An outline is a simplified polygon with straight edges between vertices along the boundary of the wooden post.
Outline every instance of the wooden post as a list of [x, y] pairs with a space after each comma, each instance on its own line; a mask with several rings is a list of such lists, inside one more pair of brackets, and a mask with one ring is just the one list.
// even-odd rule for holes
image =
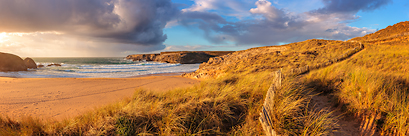
[[274, 73], [275, 75], [275, 77], [272, 84], [267, 92], [265, 100], [262, 108], [262, 112], [260, 113], [260, 117], [259, 119], [266, 134], [266, 136], [277, 136], [277, 134], [274, 130], [272, 126], [273, 126], [273, 123], [271, 119], [272, 118], [271, 113], [275, 112], [271, 109], [274, 105], [274, 100], [275, 90], [282, 86], [281, 85], [282, 75], [281, 70], [279, 70]]

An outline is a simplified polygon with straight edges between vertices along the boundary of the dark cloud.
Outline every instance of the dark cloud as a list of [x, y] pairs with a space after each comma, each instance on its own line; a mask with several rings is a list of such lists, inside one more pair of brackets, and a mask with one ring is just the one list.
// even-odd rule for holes
[[160, 45], [168, 38], [163, 33], [163, 29], [168, 21], [178, 14], [179, 10], [172, 4], [171, 0], [0, 0], [0, 31], [5, 32], [25, 32], [48, 31], [54, 31], [70, 35], [93, 38], [98, 38], [104, 41], [140, 45]]
[[204, 30], [204, 36], [209, 40], [214, 43], [222, 43], [223, 41], [216, 38], [212, 37], [213, 33], [213, 31], [219, 31], [220, 27], [220, 25], [227, 24], [229, 23], [224, 19], [224, 18], [219, 15], [215, 13], [193, 11], [191, 12], [185, 12], [181, 14], [180, 15], [178, 19], [180, 24], [181, 24], [187, 27], [196, 27], [201, 29]]
[[313, 11], [314, 12], [323, 14], [342, 13], [355, 13], [359, 11], [371, 11], [379, 8], [392, 2], [392, 0], [322, 0], [325, 6], [324, 7]]

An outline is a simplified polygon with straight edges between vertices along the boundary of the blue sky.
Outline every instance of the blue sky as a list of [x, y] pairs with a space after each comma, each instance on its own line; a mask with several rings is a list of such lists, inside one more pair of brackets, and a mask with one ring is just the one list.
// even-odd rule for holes
[[89, 57], [126, 56], [130, 54], [145, 53], [155, 53], [164, 51], [195, 50], [242, 50], [254, 47], [285, 44], [315, 38], [338, 40], [346, 40], [354, 37], [361, 36], [400, 22], [409, 20], [409, 1], [405, 0], [258, 0], [86, 0], [38, 0], [34, 1], [18, 0], [0, 0], [0, 48], [0, 52], [7, 52], [22, 56], [39, 57]]
[[[361, 28], [366, 28], [373, 31], [367, 32], [370, 33], [379, 29], [382, 29], [390, 25], [400, 22], [409, 20], [409, 1], [401, 0], [393, 0], [377, 8], [370, 10], [358, 10], [358, 12], [351, 14], [357, 17], [354, 19], [346, 19], [345, 21], [347, 26]], [[176, 27], [165, 28], [164, 31], [168, 36], [168, 40], [164, 42], [166, 45], [183, 46], [187, 46], [214, 45], [206, 48], [212, 50], [231, 50], [232, 48], [240, 50], [248, 47], [245, 45], [238, 45], [230, 44], [231, 48], [221, 48], [218, 46], [229, 46], [229, 44], [215, 44], [210, 42], [204, 38], [201, 30], [197, 28], [192, 28], [188, 29], [182, 26], [174, 26]], [[295, 14], [300, 14], [321, 8], [325, 6], [321, 0], [302, 1], [300, 0], [271, 0], [272, 5], [279, 9], [283, 9], [288, 12], [292, 12]], [[171, 0], [175, 3], [180, 3], [186, 5], [179, 8], [181, 9], [188, 8], [196, 4], [199, 1], [189, 0]], [[223, 15], [224, 18], [228, 21], [235, 22], [242, 19], [235, 17]], [[247, 6], [247, 10], [253, 9], [258, 7], [255, 4]], [[208, 10], [208, 12], [212, 12], [220, 14], [220, 11], [216, 10]], [[251, 47], [256, 46], [267, 46], [263, 44], [257, 45], [247, 45]], [[351, 37], [337, 39], [340, 40], [345, 40]], [[250, 3], [256, 3], [256, 1], [250, 1]], [[317, 38], [324, 38], [322, 37], [314, 37]], [[356, 36], [362, 36], [362, 34]], [[281, 44], [286, 42], [282, 42]]]

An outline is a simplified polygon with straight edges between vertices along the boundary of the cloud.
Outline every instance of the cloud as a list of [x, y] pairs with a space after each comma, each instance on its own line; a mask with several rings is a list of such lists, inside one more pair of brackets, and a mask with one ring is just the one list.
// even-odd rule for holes
[[250, 5], [256, 1], [254, 0], [246, 0], [242, 1], [238, 0], [194, 0], [195, 4], [188, 8], [184, 9], [182, 9], [182, 12], [208, 12], [217, 11], [218, 14], [221, 15], [231, 16], [239, 18], [239, 19], [242, 18], [252, 15], [246, 10], [252, 6]]
[[357, 13], [358, 11], [362, 11], [366, 12], [367, 11], [371, 11], [379, 8], [388, 4], [392, 2], [392, 0], [322, 0], [325, 6], [316, 10], [312, 11], [313, 12], [323, 14], [343, 13]]
[[179, 10], [174, 6], [170, 0], [80, 0], [37, 0], [33, 1], [29, 0], [0, 0], [0, 31], [5, 32], [23, 32], [27, 33], [49, 31], [54, 31], [79, 37], [88, 38], [105, 42], [150, 46], [160, 46], [168, 37], [163, 33], [163, 29], [168, 22], [179, 13]]
[[0, 37], [0, 46], [1, 52], [6, 52], [15, 54], [20, 55], [23, 57], [29, 56], [30, 57], [47, 57], [51, 56], [68, 57], [76, 57], [80, 56], [85, 57], [120, 57], [126, 56], [130, 54], [137, 53], [150, 52], [164, 49], [166, 45], [150, 46], [135, 46], [134, 44], [114, 43], [107, 43], [96, 41], [92, 39], [84, 40], [79, 39], [75, 37], [60, 33], [54, 32], [35, 32], [31, 33], [1, 33]]
[[[293, 13], [284, 9], [277, 9], [270, 1], [264, 0], [259, 0], [254, 2], [255, 8], [252, 8], [247, 11], [253, 17], [234, 22], [225, 20], [221, 15], [206, 11], [206, 10], [193, 10], [198, 8], [193, 6], [180, 15], [184, 17], [180, 21], [182, 24], [188, 27], [198, 27], [204, 31], [204, 37], [214, 44], [219, 44], [234, 43], [239, 46], [252, 45], [250, 46], [265, 45], [271, 45], [283, 43], [297, 42], [313, 38], [319, 38], [344, 40], [374, 32], [375, 30], [364, 28], [360, 28], [348, 26], [348, 22], [358, 18], [355, 13], [359, 11], [370, 11], [381, 7], [390, 2], [377, 0], [373, 1], [368, 1], [366, 0], [358, 2], [354, 6], [347, 9], [339, 9], [347, 5], [350, 0], [338, 1], [323, 0], [325, 7], [302, 13]], [[338, 5], [342, 7], [334, 7], [334, 5]]]
[[281, 10], [279, 10], [273, 6], [272, 6], [271, 2], [264, 0], [260, 0], [255, 3], [255, 5], [258, 7], [256, 8], [249, 9], [252, 14], [260, 14], [264, 16], [267, 19], [272, 21], [280, 17], [282, 17], [284, 16], [284, 12]]

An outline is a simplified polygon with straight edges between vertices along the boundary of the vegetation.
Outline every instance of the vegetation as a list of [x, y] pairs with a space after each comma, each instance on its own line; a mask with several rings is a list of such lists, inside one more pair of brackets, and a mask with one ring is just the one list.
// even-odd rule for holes
[[[409, 59], [409, 53], [408, 40], [398, 42], [391, 40], [393, 43], [383, 41], [383, 44], [368, 44], [365, 50], [348, 60], [330, 67], [312, 72], [305, 76], [304, 82], [318, 90], [322, 91], [322, 87], [326, 89], [325, 91], [332, 93], [342, 107], [343, 106], [345, 111], [361, 117], [370, 116], [375, 117], [376, 126], [380, 133], [388, 135], [392, 134], [399, 135], [405, 135], [409, 134], [409, 77], [407, 73], [409, 70], [409, 64], [407, 60]], [[408, 38], [407, 36], [402, 38]]]
[[300, 84], [292, 81], [296, 80], [292, 78], [288, 78], [283, 81], [282, 86], [278, 88], [275, 92], [272, 103], [274, 104], [270, 107], [273, 112], [270, 113], [270, 118], [273, 123], [272, 128], [281, 135], [302, 135], [307, 136], [312, 135], [317, 136], [330, 134], [335, 131], [336, 128], [338, 128], [337, 119], [338, 117], [334, 116], [330, 110], [326, 109], [318, 109], [315, 105], [310, 102], [312, 97], [317, 94], [306, 88]]
[[[75, 118], [58, 122], [44, 122], [31, 118], [25, 118], [20, 121], [16, 121], [6, 118], [0, 118], [0, 135], [260, 135], [264, 133], [258, 119], [266, 93], [274, 77], [271, 73], [280, 68], [284, 74], [294, 68], [298, 68], [308, 65], [320, 64], [337, 57], [357, 46], [359, 42], [365, 45], [365, 49], [345, 60], [324, 68], [317, 69], [302, 75], [285, 77], [282, 86], [275, 91], [273, 111], [271, 118], [274, 123], [272, 127], [281, 135], [331, 135], [341, 127], [338, 121], [344, 117], [350, 117], [363, 122], [372, 122], [372, 127], [366, 128], [361, 124], [361, 130], [369, 129], [375, 133], [383, 135], [409, 135], [409, 129], [409, 66], [409, 36], [405, 34], [409, 26], [409, 22], [404, 22], [397, 25], [367, 36], [352, 39], [351, 42], [320, 40], [312, 40], [284, 45], [285, 49], [278, 52], [270, 47], [261, 47], [233, 53], [213, 63], [203, 64], [198, 72], [204, 72], [213, 73], [213, 78], [202, 81], [200, 85], [188, 88], [172, 90], [165, 93], [155, 93], [144, 90], [137, 90], [132, 98], [126, 99], [119, 103], [112, 104]], [[319, 108], [312, 100], [314, 96], [330, 96], [334, 107]], [[334, 114], [337, 108], [342, 114]], [[212, 69], [216, 67], [220, 69]]]

